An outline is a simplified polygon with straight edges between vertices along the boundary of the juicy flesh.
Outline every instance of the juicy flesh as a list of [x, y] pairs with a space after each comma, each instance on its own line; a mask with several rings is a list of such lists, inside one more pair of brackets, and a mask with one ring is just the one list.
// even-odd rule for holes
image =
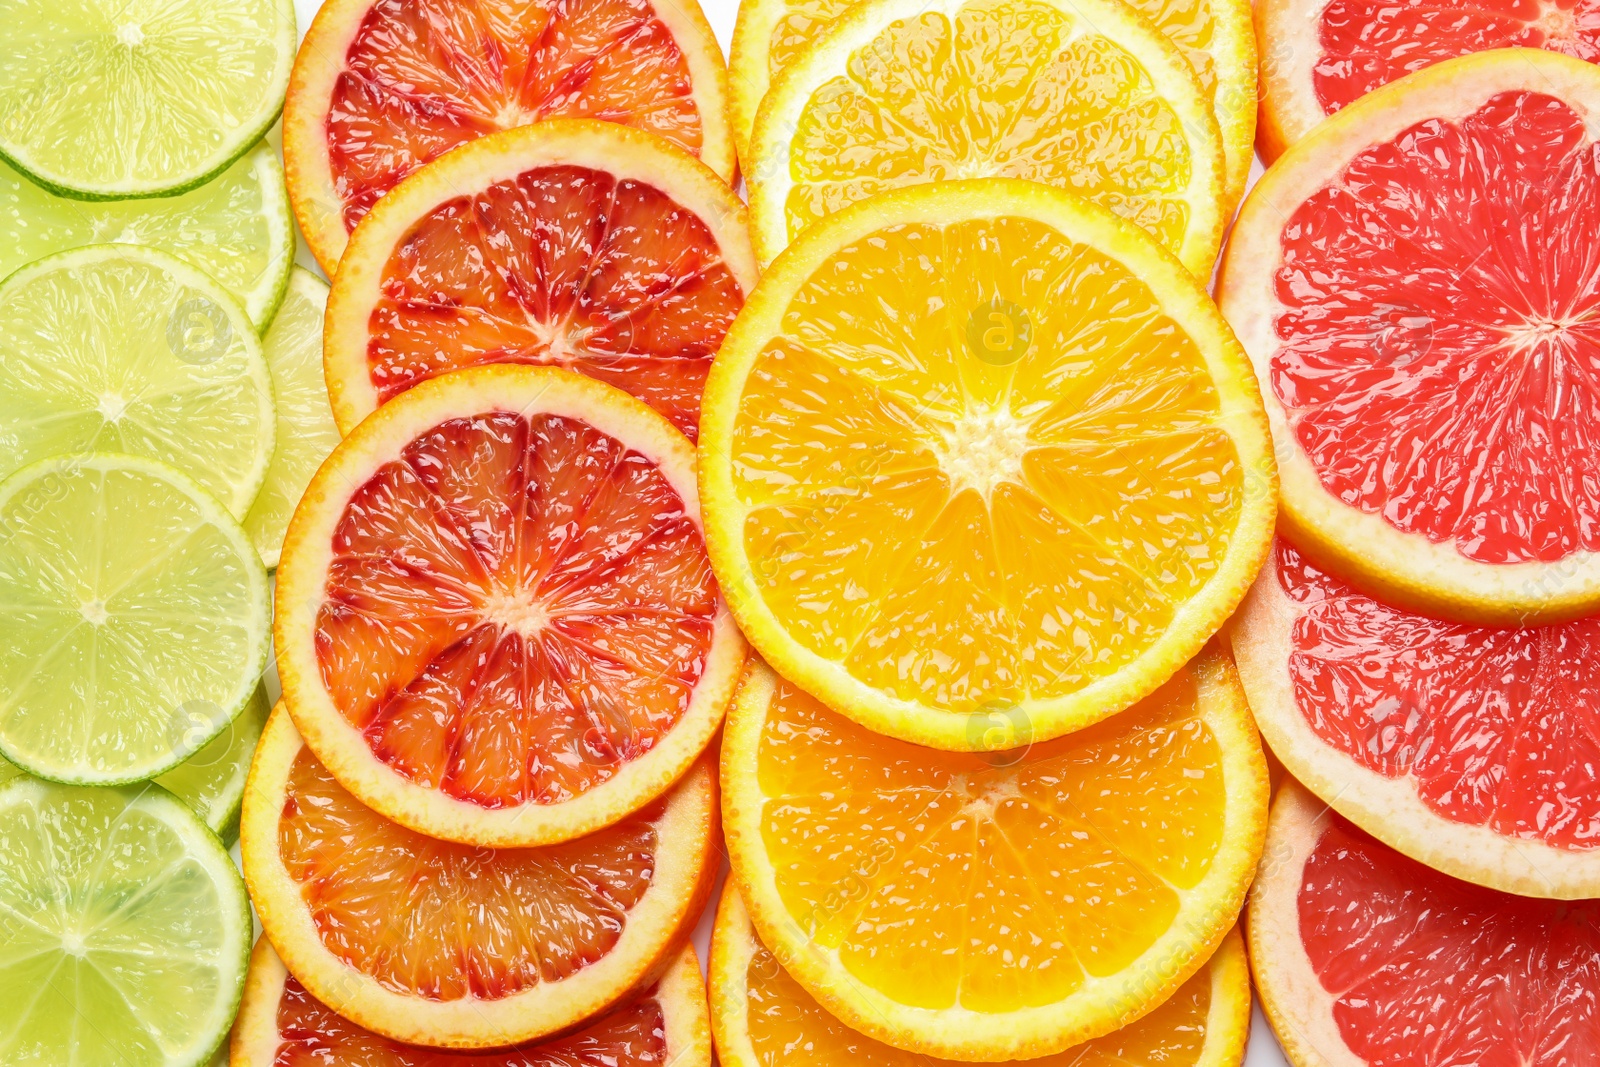
[[1326, 828], [1305, 864], [1298, 900], [1299, 932], [1313, 968], [1332, 1004], [1332, 1016], [1346, 1045], [1361, 1062], [1386, 1067], [1433, 1067], [1444, 1064], [1516, 1065], [1584, 1062], [1600, 1044], [1600, 1017], [1591, 991], [1600, 980], [1600, 904], [1594, 901], [1561, 902], [1510, 895], [1451, 879], [1379, 844], [1331, 812]]
[[1039, 0], [973, 0], [949, 16], [934, 11], [893, 23], [851, 56], [846, 73], [821, 85], [800, 109], [792, 142], [786, 211], [790, 236], [853, 202], [895, 187], [932, 181], [995, 176], [1030, 179], [1061, 187], [1098, 203], [1135, 222], [1174, 251], [1183, 244], [1189, 215], [1186, 199], [1191, 180], [1191, 147], [1181, 119], [1155, 90], [1140, 61], [1083, 21]]
[[747, 509], [743, 544], [765, 603], [798, 642], [873, 687], [927, 706], [966, 712], [988, 703], [1066, 696], [1124, 667], [1151, 646], [1220, 566], [1243, 503], [1244, 475], [1235, 444], [1218, 425], [1219, 401], [1201, 350], [1160, 308], [1152, 291], [1119, 263], [1031, 219], [1001, 218], [949, 225], [896, 224], [838, 252], [802, 287], [747, 379], [732, 443], [734, 487]]
[[1520, 90], [1499, 94], [1459, 123], [1428, 120], [1358, 154], [1335, 182], [1307, 198], [1281, 231], [1283, 259], [1276, 276], [1278, 348], [1271, 360], [1271, 385], [1286, 409], [1295, 439], [1330, 495], [1478, 563], [1554, 562], [1575, 552], [1600, 550], [1600, 482], [1592, 476], [1600, 450], [1600, 264], [1588, 235], [1600, 226], [1600, 158], [1580, 116], [1561, 100]]
[[340, 203], [327, 209], [339, 212], [346, 230], [351, 232], [375, 201], [414, 170], [460, 144], [494, 132], [550, 118], [587, 116], [645, 129], [698, 154], [704, 133], [686, 58], [648, 0], [377, 0], [361, 21], [334, 87], [325, 126], [330, 166]]
[[653, 878], [662, 801], [621, 822], [570, 843], [540, 848], [492, 850], [438, 841], [387, 821], [352, 798], [306, 748], [292, 764], [278, 832], [279, 856], [300, 891], [323, 945], [340, 960], [398, 993], [435, 1001], [495, 1000], [568, 978], [607, 955], [622, 935], [630, 909], [644, 896]]
[[652, 993], [613, 1011], [574, 1035], [493, 1052], [438, 1051], [397, 1043], [349, 1022], [313, 998], [291, 974], [286, 979], [275, 1016], [280, 1040], [270, 1067], [327, 1067], [330, 1063], [358, 1067], [576, 1067], [593, 1064], [608, 1067], [666, 1067], [669, 1063], [663, 1011]]
[[369, 318], [368, 369], [381, 403], [435, 375], [468, 366], [505, 362], [561, 365], [621, 388], [663, 413], [692, 439], [696, 436], [701, 392], [710, 364], [745, 296], [702, 219], [655, 187], [576, 166], [533, 169], [475, 195], [448, 201], [417, 222], [386, 264], [381, 295]]
[[[1469, 6], [1381, 0], [1332, 0], [1322, 8], [1317, 26], [1320, 51], [1311, 70], [1313, 92], [1324, 112], [1330, 114], [1375, 89], [1415, 71], [1457, 56], [1504, 47], [1532, 47], [1559, 52], [1592, 62], [1600, 60], [1600, 3], [1590, 0], [1476, 0]], [[1293, 61], [1292, 54], [1268, 52], [1263, 58], [1268, 65]]]
[[[756, 942], [746, 969], [748, 1031], [760, 1067], [838, 1067], [845, 1064], [867, 1067], [955, 1067], [958, 1063], [901, 1050], [866, 1037], [845, 1026], [812, 999], [765, 947]], [[1130, 1064], [1159, 1064], [1163, 1067], [1188, 1067], [1197, 1063], [1205, 1045], [1212, 990], [1210, 969], [1205, 967], [1180, 987], [1169, 1000], [1137, 1021], [1110, 1034], [1056, 1054], [1026, 1061], [1033, 1067], [1125, 1067]]]
[[909, 1005], [1003, 1013], [1059, 1001], [1095, 977], [1121, 972], [1164, 934], [1180, 912], [1183, 894], [1203, 879], [1220, 845], [1225, 800], [1220, 744], [1196, 708], [1196, 678], [1186, 669], [1144, 702], [1111, 720], [1029, 749], [974, 755], [939, 752], [872, 734], [781, 682], [766, 717], [758, 752], [757, 778], [765, 799], [760, 828], [783, 904], [810, 943], [837, 956], [860, 983]]
[[1294, 621], [1289, 669], [1299, 712], [1321, 740], [1364, 767], [1389, 778], [1409, 777], [1424, 805], [1443, 818], [1562, 848], [1585, 849], [1600, 844], [1600, 787], [1593, 772], [1600, 755], [1600, 617], [1541, 627], [1493, 628], [1448, 623], [1396, 609], [1366, 597], [1308, 564], [1292, 547], [1280, 541], [1276, 556], [1277, 580], [1304, 613]]
[[565, 417], [500, 412], [446, 421], [411, 442], [350, 497], [337, 528], [315, 639], [324, 682], [338, 710], [361, 731], [375, 757], [414, 782], [486, 809], [561, 802], [601, 784], [656, 745], [684, 714], [706, 663], [718, 597], [699, 529], [659, 467], [591, 426]]

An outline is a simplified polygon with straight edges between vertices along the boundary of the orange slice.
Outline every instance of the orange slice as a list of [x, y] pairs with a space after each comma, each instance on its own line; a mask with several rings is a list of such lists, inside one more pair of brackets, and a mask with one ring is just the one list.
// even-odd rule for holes
[[726, 71], [720, 47], [698, 4], [649, 0], [506, 0], [331, 0], [321, 6], [300, 47], [291, 75], [283, 119], [284, 152], [291, 203], [308, 244], [328, 275], [335, 273], [349, 234], [374, 204], [412, 172], [451, 149], [486, 135], [548, 118], [584, 117], [615, 122], [661, 135], [702, 159], [725, 181], [733, 181], [736, 158], [725, 120]]
[[741, 202], [712, 172], [659, 138], [609, 123], [563, 119], [486, 137], [419, 171], [385, 198], [354, 233], [329, 297], [324, 336], [325, 372], [335, 418], [345, 434], [380, 404], [438, 373], [488, 363], [552, 364], [573, 369], [622, 388], [654, 407], [693, 439], [696, 432], [701, 389], [713, 356], [757, 275]]
[[692, 448], [664, 419], [616, 389], [553, 367], [484, 367], [430, 381], [384, 409], [343, 440], [312, 481], [290, 525], [277, 574], [275, 640], [285, 701], [307, 743], [346, 788], [387, 817], [434, 837], [500, 847], [564, 841], [617, 821], [668, 789], [711, 741], [734, 690], [746, 649], [713, 581], [702, 540]]
[[[775, 956], [757, 939], [740, 895], [730, 888], [722, 897], [712, 938], [710, 974], [711, 1023], [720, 1063], [727, 1067], [913, 1067], [956, 1067], [961, 1061], [939, 1060], [891, 1047], [850, 1029], [822, 1008], [784, 969]], [[1031, 1067], [1124, 1067], [1145, 1063], [1165, 1067], [1239, 1067], [1249, 1034], [1251, 999], [1248, 966], [1240, 935], [1230, 930], [1206, 967], [1196, 972], [1164, 1003], [1128, 1026], [1060, 1053], [1022, 1062]]]
[[717, 867], [716, 787], [709, 761], [700, 763], [671, 794], [620, 823], [579, 840], [537, 849], [471, 848], [424, 837], [380, 817], [346, 792], [301, 740], [281, 703], [268, 720], [248, 782], [241, 824], [241, 850], [246, 881], [264, 932], [283, 961], [311, 996], [360, 1026], [392, 1040], [448, 1048], [493, 1048], [540, 1038], [588, 1019], [653, 979], [692, 928], [709, 894]]
[[656, 983], [635, 998], [609, 1010], [572, 1035], [478, 1054], [438, 1051], [400, 1044], [348, 1021], [312, 996], [286, 968], [264, 936], [255, 946], [241, 1008], [231, 1039], [229, 1067], [327, 1067], [330, 1063], [358, 1067], [567, 1067], [578, 1064], [603, 1064], [609, 1067], [711, 1067], [712, 1051], [704, 988], [693, 946], [685, 945]]
[[722, 750], [723, 817], [732, 871], [761, 939], [808, 994], [847, 1026], [896, 1048], [948, 1059], [992, 1061], [1048, 1056], [1121, 1027], [1168, 999], [1209, 958], [1234, 922], [1260, 853], [1268, 800], [1265, 762], [1230, 658], [1213, 648], [1147, 699], [1118, 717], [1045, 744], [979, 755], [936, 752], [871, 733], [782, 681], [763, 665], [751, 664], [728, 724]]
[[1256, 365], [1280, 461], [1283, 531], [1320, 566], [1389, 603], [1456, 621], [1509, 625], [1562, 621], [1600, 611], [1600, 410], [1600, 260], [1571, 235], [1600, 227], [1599, 67], [1552, 52], [1508, 48], [1449, 60], [1386, 86], [1340, 111], [1282, 157], [1252, 191], [1232, 232], [1219, 283], [1220, 306]]

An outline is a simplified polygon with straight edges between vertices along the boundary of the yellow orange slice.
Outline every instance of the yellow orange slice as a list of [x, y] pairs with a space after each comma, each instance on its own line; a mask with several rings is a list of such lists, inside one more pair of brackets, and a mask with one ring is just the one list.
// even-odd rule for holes
[[[827, 1012], [795, 981], [756, 936], [740, 895], [730, 889], [721, 898], [712, 939], [709, 984], [712, 1028], [720, 1062], [726, 1067], [766, 1067], [774, 1062], [793, 1067], [953, 1067], [962, 1061], [939, 1060], [886, 1045], [851, 1029]], [[1125, 1067], [1130, 1064], [1159, 1064], [1163, 1067], [1236, 1067], [1242, 1061], [1249, 1032], [1251, 999], [1248, 967], [1241, 937], [1235, 929], [1228, 934], [1207, 965], [1187, 980], [1168, 1000], [1138, 1020], [1111, 1033], [1053, 1055], [1022, 1061], [1030, 1067]]]
[[849, 1027], [897, 1048], [949, 1059], [993, 1061], [1047, 1056], [1108, 1033], [1154, 1009], [1198, 970], [1232, 927], [1261, 850], [1268, 801], [1266, 768], [1231, 659], [1213, 648], [1124, 715], [1051, 742], [988, 754], [943, 754], [870, 733], [753, 663], [727, 725], [722, 751], [723, 815], [732, 871], [760, 938], [807, 993]]
[[321, 6], [296, 56], [284, 109], [284, 150], [291, 203], [312, 252], [331, 277], [351, 232], [376, 202], [418, 168], [461, 144], [497, 132], [550, 118], [581, 117], [612, 121], [661, 135], [697, 156], [726, 181], [734, 179], [735, 156], [725, 117], [726, 71], [721, 51], [698, 3], [648, 0], [505, 0], [331, 0]]
[[1092, 204], [1036, 183], [995, 179], [907, 188], [855, 206], [812, 229], [765, 274], [714, 363], [702, 415], [700, 475], [712, 564], [743, 630], [776, 671], [870, 729], [946, 750], [1003, 748], [1057, 736], [1121, 710], [1152, 691], [1200, 649], [1242, 598], [1268, 549], [1277, 489], [1259, 393], [1238, 344], [1197, 282], [1137, 228]]
[[757, 276], [741, 201], [709, 169], [658, 137], [605, 122], [562, 119], [484, 138], [419, 171], [386, 197], [354, 233], [329, 295], [324, 342], [325, 373], [335, 418], [345, 434], [380, 404], [422, 381], [455, 369], [494, 362], [566, 366], [619, 387], [654, 407], [693, 439], [703, 382], [713, 355]]
[[716, 871], [716, 786], [709, 762], [698, 765], [671, 794], [625, 821], [576, 841], [538, 849], [494, 849], [458, 845], [424, 837], [380, 817], [345, 791], [302, 742], [281, 703], [268, 720], [248, 783], [241, 822], [241, 853], [253, 904], [276, 953], [310, 995], [359, 1026], [396, 1041], [450, 1048], [493, 1048], [540, 1038], [588, 1019], [653, 979], [691, 929], [705, 903]]
[[704, 988], [693, 946], [685, 945], [655, 984], [571, 1034], [539, 1042], [475, 1054], [439, 1051], [400, 1044], [348, 1021], [312, 996], [282, 963], [266, 937], [256, 942], [242, 1003], [231, 1041], [229, 1067], [311, 1067], [327, 1063], [364, 1067], [566, 1067], [578, 1064], [603, 1064], [607, 1067], [711, 1067], [712, 1051]]

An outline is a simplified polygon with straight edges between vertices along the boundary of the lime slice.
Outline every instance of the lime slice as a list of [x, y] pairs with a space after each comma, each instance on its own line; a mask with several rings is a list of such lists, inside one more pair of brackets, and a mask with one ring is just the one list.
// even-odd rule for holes
[[[270, 708], [264, 689], [258, 687], [243, 712], [202, 748], [176, 767], [154, 780], [184, 802], [227, 844], [236, 838], [244, 787], [253, 754]], [[29, 776], [14, 764], [0, 757], [0, 788], [15, 779]]]
[[277, 415], [276, 450], [264, 483], [243, 523], [268, 568], [276, 568], [287, 524], [313, 474], [340, 440], [323, 374], [322, 347], [323, 314], [329, 287], [304, 268], [295, 267], [283, 304], [265, 337], [264, 350], [273, 381]]
[[154, 785], [116, 789], [87, 789], [22, 778], [0, 790], [0, 841], [5, 842], [5, 863], [0, 866], [0, 1002], [6, 1005], [0, 1030], [0, 1063], [137, 1067], [195, 1067], [208, 1062], [225, 1037], [242, 993], [250, 947], [251, 921], [243, 879], [216, 837], [181, 801]]
[[205, 274], [163, 252], [135, 246], [99, 245], [63, 252], [22, 268], [0, 284], [0, 407], [0, 479], [33, 460], [69, 452], [114, 451], [160, 459], [194, 478], [238, 517], [246, 513], [264, 477], [273, 451], [275, 421], [269, 372], [253, 325], [237, 302]]
[[198, 189], [174, 197], [124, 202], [92, 203], [55, 196], [0, 161], [0, 279], [20, 267], [55, 252], [98, 243], [138, 244], [168, 251], [209, 274], [243, 304], [258, 332], [264, 331], [282, 297], [295, 250], [282, 166], [271, 146], [263, 142], [212, 181]]
[[266, 572], [241, 527], [188, 477], [149, 459], [110, 454], [53, 457], [25, 468], [0, 484], [0, 662], [0, 753], [33, 775], [78, 784], [116, 784], [163, 774], [198, 751], [235, 719], [253, 694], [265, 665], [271, 620]]
[[39, 184], [80, 199], [114, 199], [168, 195], [200, 185], [247, 151], [273, 123], [283, 104], [297, 39], [292, 0], [0, 0], [0, 154]]

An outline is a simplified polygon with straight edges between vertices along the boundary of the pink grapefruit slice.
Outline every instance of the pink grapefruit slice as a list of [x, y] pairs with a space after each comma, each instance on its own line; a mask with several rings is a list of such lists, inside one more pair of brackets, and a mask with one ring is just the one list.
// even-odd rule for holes
[[1234, 622], [1235, 655], [1255, 719], [1265, 739], [1294, 776], [1343, 814], [1403, 853], [1467, 881], [1533, 897], [1600, 897], [1600, 786], [1592, 770], [1600, 760], [1600, 617], [1520, 630], [1444, 622], [1375, 601], [1314, 567], [1282, 539]]
[[1593, 991], [1600, 965], [1600, 902], [1532, 900], [1455, 880], [1391, 850], [1333, 812], [1292, 781], [1286, 783], [1274, 805], [1264, 859], [1249, 902], [1248, 926], [1251, 965], [1265, 1013], [1294, 1067], [1441, 1067], [1586, 1063], [1600, 1044], [1600, 1017]]
[[1600, 68], [1553, 52], [1519, 49], [1478, 53], [1434, 66], [1368, 95], [1332, 118], [1280, 160], [1250, 194], [1232, 233], [1219, 288], [1221, 308], [1249, 353], [1263, 388], [1281, 469], [1281, 528], [1318, 564], [1391, 603], [1447, 618], [1500, 625], [1559, 621], [1600, 611], [1600, 341], [1600, 262], [1587, 235], [1600, 227]]

